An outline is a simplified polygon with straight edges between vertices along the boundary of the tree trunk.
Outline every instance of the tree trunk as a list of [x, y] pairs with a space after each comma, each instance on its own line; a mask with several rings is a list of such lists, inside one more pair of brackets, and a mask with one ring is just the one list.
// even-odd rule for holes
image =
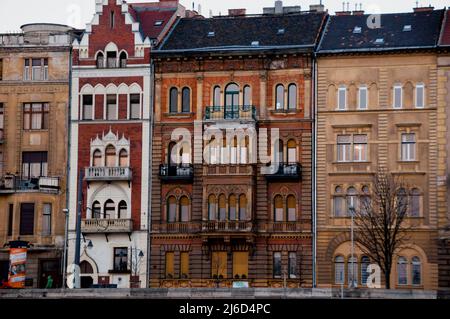
[[390, 284], [391, 270], [392, 269], [388, 268], [385, 273], [385, 285], [386, 289], [391, 289]]

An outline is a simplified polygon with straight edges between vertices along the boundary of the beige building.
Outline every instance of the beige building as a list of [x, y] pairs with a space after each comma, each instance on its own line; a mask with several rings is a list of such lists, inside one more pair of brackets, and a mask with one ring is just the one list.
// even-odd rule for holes
[[70, 48], [73, 37], [73, 30], [66, 26], [47, 24], [31, 24], [22, 27], [22, 33], [0, 35], [0, 212], [0, 281], [7, 279], [9, 262], [8, 243], [19, 240], [28, 242], [28, 256], [26, 270], [26, 286], [35, 288], [45, 286], [49, 275], [54, 278], [54, 287], [61, 284], [61, 272], [64, 237], [64, 215], [63, 210], [66, 206], [67, 126], [68, 119]]
[[[431, 49], [437, 44], [443, 11], [431, 10], [416, 10], [412, 13], [382, 15], [381, 20], [385, 24], [382, 30], [368, 28], [368, 15], [345, 16], [351, 13], [341, 13], [328, 21], [319, 51], [318, 66], [317, 179], [317, 283], [319, 287], [348, 285], [353, 276], [360, 288], [366, 285], [368, 273], [367, 268], [372, 261], [357, 248], [351, 257], [351, 212], [349, 208], [357, 205], [362, 196], [370, 195], [373, 188], [372, 179], [378, 168], [383, 167], [393, 174], [401, 177], [408, 186], [402, 190], [409, 199], [408, 215], [406, 223], [411, 226], [409, 245], [397, 252], [393, 262], [390, 288], [403, 289], [437, 289], [438, 283], [437, 245], [438, 225], [438, 151], [437, 56]], [[353, 20], [351, 28], [342, 26]], [[418, 31], [425, 24], [427, 29]], [[352, 260], [355, 268], [352, 272]]]

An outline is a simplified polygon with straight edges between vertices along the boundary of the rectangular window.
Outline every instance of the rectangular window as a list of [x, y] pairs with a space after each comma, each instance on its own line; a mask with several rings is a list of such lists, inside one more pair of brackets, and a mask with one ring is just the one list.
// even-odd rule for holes
[[140, 99], [140, 94], [131, 94], [130, 97], [130, 119], [140, 119], [141, 104]]
[[23, 130], [45, 130], [49, 128], [49, 103], [25, 103], [23, 109]]
[[353, 160], [356, 162], [362, 162], [367, 161], [367, 150], [368, 140], [367, 135], [354, 135], [353, 140]]
[[22, 203], [21, 205], [20, 218], [20, 235], [33, 235], [34, 233], [34, 204], [26, 203]]
[[27, 179], [29, 178], [33, 178], [46, 177], [48, 168], [47, 157], [47, 152], [22, 152], [22, 177]]
[[114, 248], [114, 271], [121, 271], [125, 272], [128, 271], [128, 248], [122, 248]]
[[165, 257], [165, 277], [169, 279], [173, 279], [174, 277], [174, 252], [166, 252]]
[[81, 119], [86, 120], [92, 120], [93, 118], [93, 95], [83, 95], [82, 98], [82, 102], [83, 112], [82, 110], [83, 118]]
[[393, 107], [398, 109], [402, 108], [402, 95], [403, 89], [402, 91], [402, 86], [398, 85], [395, 85], [393, 91]]
[[217, 252], [212, 252], [211, 266], [211, 270], [212, 278], [219, 279], [227, 279], [227, 252], [219, 251], [220, 252], [215, 251]]
[[189, 252], [181, 252], [180, 257], [180, 263], [181, 277], [182, 279], [186, 279], [189, 278]]
[[416, 108], [424, 108], [425, 104], [425, 88], [423, 84], [417, 84], [416, 87]]
[[338, 110], [346, 110], [347, 106], [347, 102], [346, 99], [347, 95], [347, 91], [346, 87], [340, 87], [338, 91]]
[[297, 253], [295, 252], [289, 252], [288, 268], [289, 272], [289, 277], [290, 279], [294, 279], [297, 278], [297, 273], [298, 275], [297, 268]]
[[359, 109], [361, 110], [365, 110], [368, 108], [367, 93], [368, 92], [367, 87], [364, 86], [359, 88]]
[[0, 81], [4, 80], [3, 79], [3, 61], [4, 60], [0, 59]]
[[248, 277], [248, 252], [233, 252], [233, 279], [247, 279]]
[[347, 162], [351, 161], [351, 135], [338, 135], [337, 140], [337, 158], [338, 162]]
[[52, 233], [52, 204], [48, 203], [45, 203], [43, 206], [42, 228], [42, 235], [45, 236], [50, 236]]
[[13, 232], [13, 228], [14, 214], [14, 206], [13, 204], [9, 204], [8, 224], [8, 236], [12, 236]]
[[273, 277], [276, 278], [281, 278], [282, 276], [282, 265], [281, 256], [281, 252], [274, 252], [273, 255]]
[[414, 133], [404, 133], [406, 134], [402, 134], [401, 157], [402, 161], [414, 161], [416, 158], [416, 138]]
[[48, 80], [48, 59], [46, 58], [27, 58], [24, 62], [24, 79], [25, 81], [29, 81], [30, 79], [34, 81], [43, 81]]
[[117, 118], [117, 96], [115, 95], [107, 95], [107, 117], [106, 115], [107, 120], [116, 120]]

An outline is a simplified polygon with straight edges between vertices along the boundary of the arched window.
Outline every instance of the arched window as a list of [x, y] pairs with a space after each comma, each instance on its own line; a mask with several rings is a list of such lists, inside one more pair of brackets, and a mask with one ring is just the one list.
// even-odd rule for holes
[[115, 217], [115, 203], [111, 200], [109, 200], [105, 202], [104, 207], [104, 219], [114, 219]]
[[421, 285], [422, 282], [421, 277], [421, 261], [419, 257], [415, 256], [412, 259], [412, 273], [411, 271], [412, 276], [412, 280], [411, 280], [413, 285]]
[[229, 200], [229, 220], [231, 221], [235, 221], [237, 218], [237, 200], [236, 195], [230, 195]]
[[189, 209], [190, 203], [188, 197], [184, 196], [180, 199], [180, 221], [183, 222], [188, 222], [189, 220]]
[[128, 154], [127, 150], [123, 149], [122, 149], [119, 154], [119, 166], [122, 167], [127, 167], [128, 165]]
[[80, 263], [80, 273], [83, 274], [93, 274], [93, 268], [89, 262], [85, 261], [84, 261]]
[[182, 91], [182, 112], [185, 113], [189, 113], [191, 108], [191, 91], [188, 87], [184, 87]]
[[97, 55], [96, 62], [97, 68], [104, 68], [104, 54], [101, 52], [100, 51]]
[[242, 221], [246, 221], [248, 217], [247, 214], [247, 199], [246, 195], [240, 195], [239, 200], [239, 220]]
[[297, 218], [296, 215], [297, 215], [296, 202], [295, 196], [291, 195], [290, 194], [287, 198], [287, 221], [290, 222], [295, 222]]
[[208, 217], [210, 221], [215, 221], [217, 218], [217, 203], [216, 198], [214, 195], [210, 195], [208, 199]]
[[167, 201], [167, 220], [169, 223], [173, 223], [176, 222], [177, 206], [177, 201], [175, 197], [174, 196], [170, 196]]
[[279, 110], [283, 110], [285, 107], [285, 89], [283, 85], [281, 84], [280, 84], [276, 86], [276, 109]]
[[343, 189], [340, 185], [335, 188], [335, 194], [333, 200], [334, 216], [337, 217], [344, 217], [345, 215], [345, 200], [344, 196]]
[[106, 156], [105, 157], [105, 166], [108, 167], [115, 167], [116, 165], [116, 150], [114, 146], [110, 145], [108, 145], [105, 152]]
[[220, 147], [216, 138], [213, 136], [210, 141], [209, 144], [209, 159], [210, 163], [208, 164], [217, 164], [219, 163], [220, 155]]
[[249, 137], [247, 136], [243, 139], [241, 139], [240, 152], [240, 163], [243, 164], [247, 164], [249, 160]]
[[221, 151], [221, 155], [220, 162], [222, 164], [229, 164], [229, 154], [228, 150], [227, 139], [225, 135], [222, 139]]
[[400, 216], [404, 216], [407, 212], [407, 193], [405, 189], [404, 188], [400, 188], [397, 192], [396, 207], [397, 205], [397, 214]]
[[169, 166], [176, 166], [178, 160], [177, 159], [176, 153], [174, 153], [174, 148], [176, 145], [176, 143], [174, 142], [170, 142], [169, 144], [167, 158]]
[[121, 201], [119, 204], [118, 209], [118, 219], [122, 219], [127, 218], [127, 203], [125, 201]]
[[277, 195], [274, 199], [274, 221], [277, 222], [282, 222], [284, 221], [283, 214], [284, 216], [283, 209], [284, 211], [283, 204], [283, 199], [281, 195]]
[[411, 190], [410, 197], [410, 217], [420, 217], [421, 215], [421, 211], [420, 207], [421, 201], [421, 195], [419, 189], [415, 188]]
[[249, 85], [245, 85], [247, 86], [244, 86], [243, 95], [244, 95], [243, 100], [244, 105], [242, 105], [246, 108], [250, 106], [251, 106], [251, 99], [252, 91], [250, 86]]
[[126, 52], [122, 52], [119, 57], [120, 63], [120, 67], [122, 68], [126, 68], [127, 64], [127, 56]]
[[407, 261], [405, 257], [400, 256], [398, 259], [397, 266], [397, 270], [398, 284], [401, 285], [407, 285]]
[[284, 161], [284, 144], [282, 140], [277, 140], [275, 143], [275, 147], [276, 155], [275, 160], [279, 163], [283, 163]]
[[221, 90], [219, 86], [215, 86], [214, 88], [213, 95], [213, 105], [215, 110], [219, 110], [221, 105]]
[[225, 221], [226, 219], [226, 213], [227, 215], [226, 209], [226, 205], [227, 201], [225, 195], [221, 194], [219, 197], [219, 221]]
[[370, 260], [369, 257], [365, 256], [364, 255], [361, 259], [361, 283], [363, 287], [366, 287], [367, 285], [367, 280], [369, 275], [368, 268], [370, 264]]
[[361, 213], [366, 214], [371, 211], [371, 203], [370, 192], [369, 187], [365, 185], [361, 188], [362, 194], [360, 200], [360, 205]]
[[186, 142], [181, 145], [179, 155], [179, 159], [181, 162], [181, 164], [185, 164], [186, 165], [191, 163], [191, 151], [189, 143]]
[[170, 91], [169, 108], [169, 112], [172, 113], [178, 113], [178, 89], [176, 88], [171, 88]]
[[224, 118], [227, 119], [238, 119], [239, 117], [239, 87], [236, 83], [231, 83], [226, 87], [225, 94], [225, 109]]
[[97, 150], [94, 151], [93, 156], [93, 167], [101, 167], [102, 165], [102, 156], [101, 151], [97, 149]]
[[335, 284], [344, 284], [345, 276], [345, 261], [343, 256], [337, 256], [334, 261], [335, 275]]
[[288, 109], [293, 110], [293, 109], [297, 109], [297, 86], [294, 84], [290, 84], [288, 88]]
[[287, 144], [287, 158], [288, 164], [293, 164], [297, 162], [297, 146], [295, 140], [289, 140]]
[[237, 164], [238, 146], [238, 140], [236, 136], [233, 139], [231, 146], [230, 153], [230, 163], [233, 164]]
[[357, 259], [356, 257], [350, 257], [348, 260], [348, 281], [349, 285], [354, 286], [352, 285], [353, 283], [355, 287], [357, 284], [358, 264]]
[[97, 201], [96, 200], [93, 204], [92, 209], [92, 217], [93, 219], [97, 219], [101, 218], [101, 206], [99, 202]]
[[347, 191], [347, 216], [352, 216], [358, 208], [358, 193], [356, 189], [354, 187], [350, 187]]

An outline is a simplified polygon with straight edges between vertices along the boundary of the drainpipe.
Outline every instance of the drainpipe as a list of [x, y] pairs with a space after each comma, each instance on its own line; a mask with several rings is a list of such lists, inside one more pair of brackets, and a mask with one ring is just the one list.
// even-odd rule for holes
[[312, 271], [313, 279], [313, 288], [317, 288], [317, 276], [316, 272], [317, 258], [317, 159], [316, 155], [317, 151], [317, 123], [318, 119], [317, 112], [317, 103], [318, 99], [317, 94], [317, 80], [318, 76], [317, 72], [317, 57], [315, 53], [313, 53], [313, 98], [313, 112], [314, 116], [313, 123], [313, 146], [312, 157], [313, 161], [312, 174], [312, 214], [313, 222], [312, 220], [313, 244], [313, 253], [312, 251], [313, 265]]
[[153, 138], [154, 116], [154, 96], [155, 88], [154, 71], [154, 67], [153, 58], [150, 61], [150, 110], [149, 117], [150, 115], [149, 140], [149, 192], [148, 201], [147, 224], [147, 232], [148, 236], [147, 245], [147, 260], [146, 283], [146, 287], [150, 289], [150, 285], [149, 281], [150, 279], [151, 263], [151, 235], [152, 223], [151, 216], [152, 206], [153, 174]]

